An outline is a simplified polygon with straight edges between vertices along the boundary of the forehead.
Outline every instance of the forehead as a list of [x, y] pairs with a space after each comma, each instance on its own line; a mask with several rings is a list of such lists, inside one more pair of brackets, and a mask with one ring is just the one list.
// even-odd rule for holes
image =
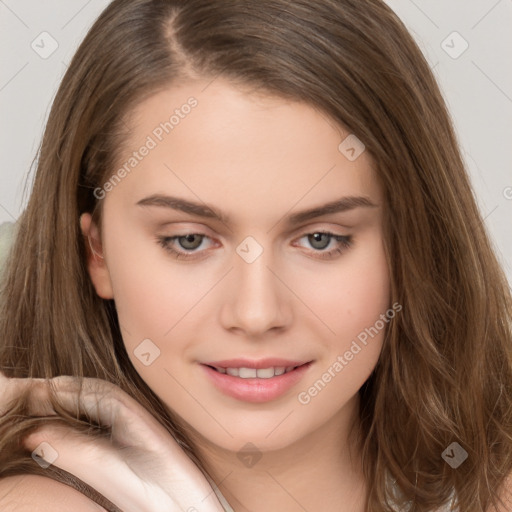
[[249, 93], [219, 78], [211, 82], [196, 81], [168, 88], [143, 101], [126, 117], [130, 135], [125, 144], [126, 148], [117, 164], [130, 170], [113, 193], [131, 200], [155, 193], [172, 193], [196, 200], [201, 199], [250, 216], [250, 209], [262, 207], [277, 213], [300, 202], [302, 207], [344, 196], [368, 196], [379, 202], [381, 195], [371, 158], [365, 150], [358, 156], [361, 147], [353, 136], [330, 118], [310, 105], [267, 95]]

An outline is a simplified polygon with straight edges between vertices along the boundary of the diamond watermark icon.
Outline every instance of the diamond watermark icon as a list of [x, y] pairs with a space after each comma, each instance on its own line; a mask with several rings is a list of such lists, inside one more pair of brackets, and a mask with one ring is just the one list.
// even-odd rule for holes
[[239, 244], [236, 250], [237, 254], [249, 264], [254, 262], [263, 252], [263, 248], [252, 236], [248, 236]]
[[463, 37], [459, 32], [455, 31], [450, 34], [443, 40], [441, 44], [441, 48], [453, 59], [457, 59], [469, 48], [469, 44]]
[[446, 448], [442, 454], [442, 458], [454, 469], [458, 468], [468, 457], [468, 454], [460, 444], [456, 442], [453, 442]]
[[339, 144], [338, 149], [349, 161], [355, 161], [365, 150], [365, 145], [355, 134], [351, 134], [347, 137]]
[[54, 39], [52, 35], [45, 31], [37, 36], [31, 43], [31, 48], [43, 59], [47, 59], [57, 50], [59, 46], [58, 42]]
[[153, 343], [151, 339], [145, 339], [134, 349], [134, 355], [141, 361], [144, 366], [149, 366], [159, 357], [161, 352], [157, 345]]
[[46, 469], [56, 461], [58, 457], [58, 453], [50, 444], [46, 442], [42, 442], [32, 453], [32, 457], [42, 468]]
[[251, 468], [262, 458], [262, 454], [258, 448], [252, 443], [248, 442], [237, 452], [237, 457], [246, 467]]

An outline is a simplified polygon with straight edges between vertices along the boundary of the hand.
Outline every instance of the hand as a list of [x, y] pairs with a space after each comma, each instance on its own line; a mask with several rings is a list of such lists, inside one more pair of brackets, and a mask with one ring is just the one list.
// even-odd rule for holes
[[146, 409], [115, 385], [99, 379], [84, 378], [81, 394], [78, 379], [65, 376], [48, 380], [40, 379], [9, 379], [0, 373], [0, 386], [2, 390], [0, 401], [0, 413], [8, 403], [24, 390], [31, 389], [30, 414], [38, 416], [56, 414], [48, 400], [50, 382], [55, 390], [59, 401], [65, 409], [76, 415], [77, 409], [102, 426], [111, 427], [111, 439], [92, 437], [65, 426], [48, 424], [39, 428], [24, 439], [22, 444], [30, 451], [36, 450], [42, 442], [46, 442], [55, 450], [57, 457], [52, 464], [76, 476], [102, 494], [125, 512], [223, 512], [224, 510], [207, 479], [167, 431]]

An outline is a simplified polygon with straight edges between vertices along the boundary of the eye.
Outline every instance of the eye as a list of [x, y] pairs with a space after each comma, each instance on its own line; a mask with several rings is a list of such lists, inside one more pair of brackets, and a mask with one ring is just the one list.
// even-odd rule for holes
[[[204, 246], [201, 250], [202, 243], [206, 239], [211, 239], [207, 235], [200, 233], [189, 233], [189, 234], [170, 236], [158, 236], [157, 241], [167, 252], [177, 259], [181, 259], [198, 258], [197, 254], [205, 252]], [[337, 235], [333, 233], [325, 231], [317, 231], [312, 233], [308, 233], [302, 236], [299, 240], [306, 238], [314, 250], [310, 252], [322, 259], [329, 259], [333, 258], [337, 255], [343, 253], [352, 246], [352, 236]], [[330, 250], [325, 249], [333, 245]], [[334, 244], [330, 243], [334, 240]]]
[[[307, 238], [308, 243], [316, 250], [312, 252], [322, 259], [330, 259], [339, 254], [343, 253], [352, 246], [352, 236], [337, 235], [333, 233], [325, 231], [316, 231], [316, 232], [305, 234], [300, 239]], [[329, 250], [325, 250], [330, 246], [333, 239], [335, 243], [333, 247]]]
[[[196, 233], [191, 233], [189, 234], [172, 236], [170, 237], [157, 237], [157, 241], [166, 251], [170, 253], [178, 259], [185, 259], [195, 257], [195, 254], [201, 246], [203, 240], [209, 238], [207, 235]], [[179, 246], [179, 249], [176, 248], [176, 242]]]

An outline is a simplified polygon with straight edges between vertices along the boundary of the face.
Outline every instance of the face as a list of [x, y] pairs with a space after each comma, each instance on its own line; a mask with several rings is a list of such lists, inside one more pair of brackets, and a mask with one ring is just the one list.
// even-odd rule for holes
[[[209, 443], [235, 452], [250, 441], [262, 451], [285, 447], [330, 425], [337, 430], [356, 409], [358, 391], [377, 363], [390, 313], [389, 278], [382, 233], [383, 199], [370, 156], [350, 139], [340, 146], [349, 134], [309, 105], [245, 92], [218, 78], [205, 89], [206, 83], [196, 82], [162, 91], [140, 104], [128, 119], [132, 135], [114, 176], [95, 192], [103, 202], [102, 239], [86, 214], [81, 225], [97, 255], [89, 258], [89, 271], [98, 295], [115, 301], [126, 349], [137, 371], [187, 428]], [[329, 211], [314, 211], [336, 202]]]

